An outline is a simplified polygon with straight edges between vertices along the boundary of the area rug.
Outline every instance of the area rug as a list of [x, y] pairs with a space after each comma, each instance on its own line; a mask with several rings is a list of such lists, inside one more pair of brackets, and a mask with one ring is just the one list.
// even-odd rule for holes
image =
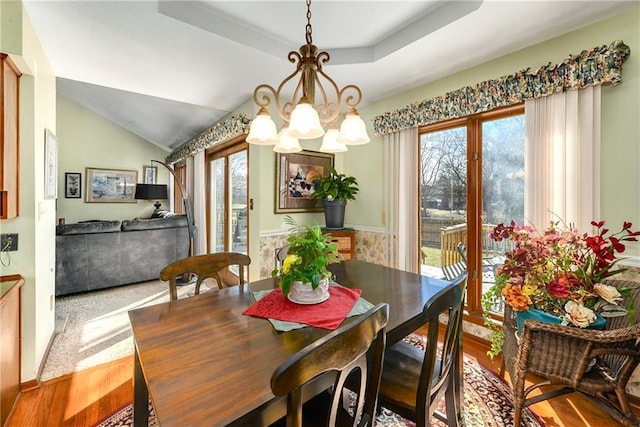
[[[167, 283], [157, 280], [56, 298], [56, 334], [39, 380], [45, 381], [112, 361], [133, 354], [133, 341], [128, 314], [129, 310], [169, 301], [169, 288]], [[194, 284], [179, 287], [178, 291], [179, 297], [193, 293]], [[205, 292], [206, 284], [202, 285], [201, 292]]]
[[[497, 375], [478, 364], [474, 359], [464, 356], [464, 402], [463, 415], [466, 427], [494, 427], [513, 426], [513, 405], [509, 386]], [[405, 419], [383, 407], [376, 419], [375, 427], [415, 427], [414, 423]], [[102, 422], [96, 427], [123, 427], [132, 425], [132, 405], [129, 404], [119, 410]], [[544, 427], [545, 423], [528, 408], [524, 409], [521, 427]], [[423, 342], [422, 338], [416, 335], [412, 335], [404, 339], [408, 342], [422, 348]], [[155, 427], [158, 425], [150, 404], [149, 426]], [[443, 423], [433, 418], [432, 425], [440, 427], [448, 427]], [[442, 402], [440, 409], [444, 410], [444, 402]]]

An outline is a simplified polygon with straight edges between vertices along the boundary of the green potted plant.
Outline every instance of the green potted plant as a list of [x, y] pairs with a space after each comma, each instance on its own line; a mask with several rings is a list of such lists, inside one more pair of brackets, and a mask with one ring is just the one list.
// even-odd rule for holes
[[323, 234], [321, 228], [317, 225], [299, 226], [293, 218], [287, 215], [284, 222], [291, 227], [290, 232], [286, 239], [289, 245], [288, 252], [280, 267], [273, 270], [272, 276], [280, 279], [280, 286], [284, 295], [294, 302], [305, 304], [317, 303], [325, 300], [329, 297], [328, 288], [329, 280], [332, 275], [327, 268], [328, 263], [339, 261], [337, 245], [329, 240], [329, 237]]
[[330, 174], [320, 179], [310, 197], [313, 199], [321, 199], [324, 207], [326, 228], [333, 229], [341, 229], [344, 225], [344, 217], [346, 204], [348, 200], [355, 200], [355, 196], [359, 190], [357, 180], [355, 177], [337, 173], [333, 167], [329, 167]]

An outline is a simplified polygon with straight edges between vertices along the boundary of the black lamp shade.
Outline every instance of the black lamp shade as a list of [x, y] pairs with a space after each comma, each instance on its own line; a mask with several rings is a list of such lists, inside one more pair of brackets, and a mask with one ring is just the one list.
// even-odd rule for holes
[[168, 199], [167, 185], [161, 184], [146, 184], [140, 183], [136, 185], [135, 195], [134, 198], [144, 200], [163, 200]]

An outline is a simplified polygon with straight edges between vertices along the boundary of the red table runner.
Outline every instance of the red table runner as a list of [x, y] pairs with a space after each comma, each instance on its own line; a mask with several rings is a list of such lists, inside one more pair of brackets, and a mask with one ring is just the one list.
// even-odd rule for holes
[[344, 320], [362, 293], [362, 289], [352, 289], [341, 286], [329, 286], [330, 297], [322, 303], [305, 305], [292, 302], [283, 295], [280, 288], [275, 289], [244, 311], [244, 315], [254, 316], [279, 320], [306, 324], [310, 326], [331, 330], [335, 330]]

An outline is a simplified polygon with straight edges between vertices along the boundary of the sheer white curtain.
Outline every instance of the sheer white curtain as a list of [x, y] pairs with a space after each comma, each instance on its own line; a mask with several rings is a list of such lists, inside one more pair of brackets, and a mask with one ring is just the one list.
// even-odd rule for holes
[[541, 231], [552, 221], [562, 219], [566, 224], [573, 223], [581, 232], [590, 230], [590, 220], [600, 220], [600, 136], [601, 110], [600, 103], [601, 85], [526, 101], [525, 106], [526, 135], [525, 146], [525, 219]]
[[[197, 232], [194, 244], [194, 254], [198, 255], [207, 253], [207, 241], [206, 205], [205, 182], [205, 151], [200, 151], [193, 156], [191, 166], [193, 181], [189, 192], [192, 196], [192, 201], [194, 221]], [[189, 169], [189, 162], [187, 166]]]
[[419, 273], [418, 251], [420, 234], [418, 218], [419, 206], [419, 151], [418, 128], [412, 128], [384, 136], [384, 158], [383, 162], [384, 184], [384, 198], [386, 217], [385, 225], [387, 244], [387, 262], [389, 266], [403, 270]]

